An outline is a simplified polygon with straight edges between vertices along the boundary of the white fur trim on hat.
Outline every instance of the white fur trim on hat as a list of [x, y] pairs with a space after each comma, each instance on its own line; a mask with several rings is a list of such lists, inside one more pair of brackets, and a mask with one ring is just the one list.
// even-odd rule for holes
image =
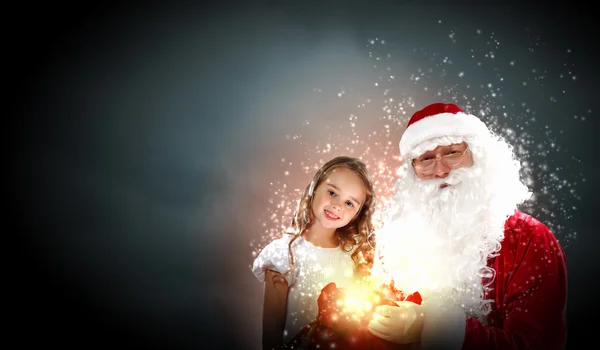
[[409, 154], [411, 150], [422, 142], [430, 139], [445, 136], [462, 136], [481, 135], [490, 132], [487, 127], [478, 117], [460, 112], [455, 114], [451, 113], [443, 113], [426, 117], [408, 126], [401, 138], [399, 145], [401, 157]]

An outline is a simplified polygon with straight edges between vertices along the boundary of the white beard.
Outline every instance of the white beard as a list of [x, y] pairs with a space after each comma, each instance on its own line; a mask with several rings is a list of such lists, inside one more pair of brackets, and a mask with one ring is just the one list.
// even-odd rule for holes
[[[502, 182], [502, 175], [494, 174], [498, 167], [478, 161], [471, 167], [453, 170], [446, 179], [420, 180], [416, 178], [411, 168], [405, 167], [406, 173], [398, 185], [403, 191], [397, 193], [395, 202], [402, 204], [391, 221], [387, 223], [377, 237], [377, 250], [382, 262], [380, 268], [394, 281], [395, 287], [407, 293], [419, 291], [424, 301], [451, 302], [462, 307], [470, 315], [481, 319], [489, 313], [491, 300], [484, 300], [484, 292], [494, 279], [495, 271], [487, 267], [487, 259], [498, 253], [504, 234], [504, 224], [508, 216], [512, 214], [527, 190], [521, 183]], [[440, 189], [443, 182], [451, 186]], [[512, 196], [506, 196], [506, 191], [512, 191]]]

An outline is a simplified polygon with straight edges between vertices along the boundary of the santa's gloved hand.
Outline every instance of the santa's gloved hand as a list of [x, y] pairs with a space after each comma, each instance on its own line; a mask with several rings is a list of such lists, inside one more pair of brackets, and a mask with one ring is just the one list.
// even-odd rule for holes
[[404, 301], [399, 301], [397, 306], [384, 305], [376, 307], [373, 314], [373, 319], [369, 322], [368, 326], [370, 333], [384, 340], [399, 344], [419, 343], [421, 340], [421, 334], [423, 326], [423, 314], [420, 309], [421, 307], [415, 303]]

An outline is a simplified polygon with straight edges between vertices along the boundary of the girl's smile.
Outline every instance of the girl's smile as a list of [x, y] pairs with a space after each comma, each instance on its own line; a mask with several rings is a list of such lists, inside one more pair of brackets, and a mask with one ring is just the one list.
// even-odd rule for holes
[[333, 221], [341, 219], [339, 217], [334, 214], [330, 211], [325, 209], [324, 211], [325, 215], [326, 218]]

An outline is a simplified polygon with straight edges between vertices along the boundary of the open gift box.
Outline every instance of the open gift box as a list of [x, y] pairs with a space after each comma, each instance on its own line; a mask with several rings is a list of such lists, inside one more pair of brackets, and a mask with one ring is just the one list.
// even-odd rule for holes
[[400, 345], [383, 340], [371, 334], [368, 329], [368, 324], [373, 316], [374, 308], [379, 305], [397, 306], [396, 301], [403, 300], [421, 304], [422, 300], [418, 292], [406, 295], [396, 290], [391, 286], [384, 286], [368, 292], [361, 292], [358, 296], [355, 290], [338, 289], [335, 283], [329, 283], [322, 290], [318, 299], [319, 312], [317, 319], [305, 327], [295, 336], [291, 342], [279, 349], [365, 349], [374, 350], [407, 349], [409, 345]]

